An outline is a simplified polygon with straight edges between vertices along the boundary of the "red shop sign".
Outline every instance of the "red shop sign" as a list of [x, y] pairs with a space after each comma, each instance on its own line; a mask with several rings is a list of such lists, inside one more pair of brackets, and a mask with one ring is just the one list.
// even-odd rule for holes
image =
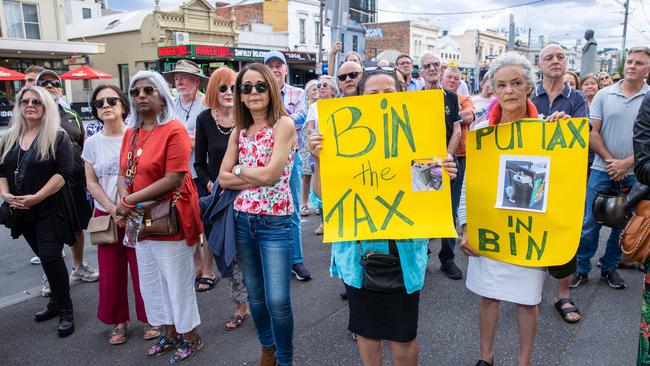
[[185, 56], [192, 55], [192, 48], [188, 45], [180, 45], [182, 46], [158, 47], [158, 57], [181, 57]]
[[198, 56], [203, 56], [226, 57], [232, 57], [232, 55], [229, 48], [225, 47], [212, 46], [200, 45], [194, 45], [194, 54]]

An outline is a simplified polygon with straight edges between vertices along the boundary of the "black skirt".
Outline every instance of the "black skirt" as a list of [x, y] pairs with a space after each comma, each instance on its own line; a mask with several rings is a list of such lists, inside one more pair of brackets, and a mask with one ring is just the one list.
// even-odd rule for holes
[[76, 185], [71, 185], [70, 187], [72, 198], [76, 213], [79, 225], [81, 230], [86, 230], [90, 219], [93, 213], [93, 208], [90, 202], [86, 193], [86, 184], [78, 184]]
[[410, 294], [404, 293], [380, 293], [352, 287], [346, 284], [346, 289], [348, 296], [349, 311], [350, 315], [348, 327], [349, 331], [366, 338], [402, 342], [408, 342], [414, 340], [417, 334], [420, 291]]

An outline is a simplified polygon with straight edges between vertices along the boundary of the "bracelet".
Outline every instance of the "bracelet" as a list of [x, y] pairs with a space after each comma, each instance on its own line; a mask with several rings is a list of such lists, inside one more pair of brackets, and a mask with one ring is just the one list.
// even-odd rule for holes
[[135, 205], [131, 205], [127, 203], [126, 204], [125, 198], [123, 195], [120, 199], [120, 203], [125, 207], [131, 209], [135, 208]]

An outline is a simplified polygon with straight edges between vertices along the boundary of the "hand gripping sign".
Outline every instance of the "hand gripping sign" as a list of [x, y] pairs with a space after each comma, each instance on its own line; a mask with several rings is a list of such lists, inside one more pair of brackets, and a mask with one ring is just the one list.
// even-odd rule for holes
[[548, 266], [565, 264], [575, 255], [579, 243], [585, 203], [589, 125], [588, 118], [574, 118], [557, 122], [548, 122], [530, 119], [488, 127], [467, 133], [466, 200], [469, 244], [482, 255], [499, 261], [526, 266]]
[[456, 237], [451, 210], [449, 177], [441, 164], [446, 155], [443, 91], [422, 91], [418, 92], [383, 94], [323, 100], [318, 102], [319, 128], [324, 138], [321, 156], [321, 173], [324, 227], [324, 242], [373, 239], [392, 239]]

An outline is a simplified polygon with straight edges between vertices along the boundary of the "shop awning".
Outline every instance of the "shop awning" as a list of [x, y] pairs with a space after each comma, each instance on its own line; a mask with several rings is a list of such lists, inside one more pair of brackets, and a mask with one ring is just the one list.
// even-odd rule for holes
[[2, 38], [2, 42], [0, 42], [0, 57], [32, 57], [37, 58], [58, 56], [65, 57], [77, 55], [102, 54], [106, 52], [106, 45], [102, 43], [80, 42], [56, 41], [24, 39], [9, 38]]
[[60, 75], [60, 78], [64, 80], [68, 79], [69, 80], [77, 80], [100, 79], [109, 79], [114, 78], [108, 74], [98, 70], [91, 68], [87, 66], [83, 65], [83, 66]]
[[25, 75], [21, 73], [7, 68], [1, 67], [0, 68], [0, 81], [6, 81], [23, 80], [25, 79]]

